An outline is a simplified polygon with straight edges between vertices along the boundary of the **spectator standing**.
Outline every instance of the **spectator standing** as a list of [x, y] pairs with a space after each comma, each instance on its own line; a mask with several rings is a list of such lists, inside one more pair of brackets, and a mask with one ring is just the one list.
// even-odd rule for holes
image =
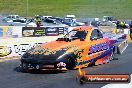
[[117, 21], [116, 26], [117, 29], [121, 28], [120, 27], [120, 21]]
[[36, 23], [37, 27], [40, 27], [41, 25], [41, 21], [39, 17], [36, 17]]

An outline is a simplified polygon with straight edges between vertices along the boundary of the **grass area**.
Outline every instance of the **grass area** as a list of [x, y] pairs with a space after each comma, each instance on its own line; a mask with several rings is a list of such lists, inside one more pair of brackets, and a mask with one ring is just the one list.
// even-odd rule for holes
[[[74, 14], [78, 17], [101, 17], [105, 15], [109, 15], [117, 17], [119, 19], [132, 19], [132, 0], [27, 0], [29, 1], [29, 5], [28, 14], [30, 16], [34, 16], [36, 14], [45, 15], [62, 16], [62, 17], [67, 14]], [[26, 0], [0, 0], [0, 13], [3, 14], [18, 14], [24, 16], [26, 16]]]

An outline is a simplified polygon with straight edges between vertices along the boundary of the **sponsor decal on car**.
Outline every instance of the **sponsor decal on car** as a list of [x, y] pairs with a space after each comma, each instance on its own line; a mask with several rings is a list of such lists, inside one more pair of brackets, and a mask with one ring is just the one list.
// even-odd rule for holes
[[109, 48], [109, 46], [108, 42], [104, 42], [106, 43], [98, 44], [94, 45], [90, 47], [90, 53], [89, 54], [95, 53], [100, 51], [105, 50]]
[[61, 62], [57, 64], [57, 67], [66, 67], [66, 63], [62, 62]]

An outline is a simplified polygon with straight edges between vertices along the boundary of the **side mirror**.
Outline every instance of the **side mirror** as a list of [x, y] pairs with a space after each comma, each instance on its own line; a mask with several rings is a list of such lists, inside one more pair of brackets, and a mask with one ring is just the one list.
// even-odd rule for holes
[[82, 38], [81, 37], [80, 41], [84, 41], [86, 39]]
[[53, 22], [53, 24], [58, 24], [55, 22]]

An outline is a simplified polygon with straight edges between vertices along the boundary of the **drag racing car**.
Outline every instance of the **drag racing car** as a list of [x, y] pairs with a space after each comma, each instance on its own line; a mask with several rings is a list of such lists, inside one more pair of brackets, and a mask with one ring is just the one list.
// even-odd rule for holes
[[62, 70], [75, 69], [87, 67], [90, 65], [96, 65], [103, 64], [108, 62], [114, 58], [115, 54], [120, 54], [125, 50], [128, 45], [126, 40], [126, 36], [125, 34], [121, 34], [117, 35], [110, 33], [103, 33], [97, 28], [95, 28], [91, 26], [82, 26], [74, 29], [61, 38], [59, 38], [55, 41], [54, 41], [40, 45], [30, 49], [26, 53], [22, 55], [21, 59], [21, 63], [20, 66], [27, 71], [34, 69], [55, 69]]

